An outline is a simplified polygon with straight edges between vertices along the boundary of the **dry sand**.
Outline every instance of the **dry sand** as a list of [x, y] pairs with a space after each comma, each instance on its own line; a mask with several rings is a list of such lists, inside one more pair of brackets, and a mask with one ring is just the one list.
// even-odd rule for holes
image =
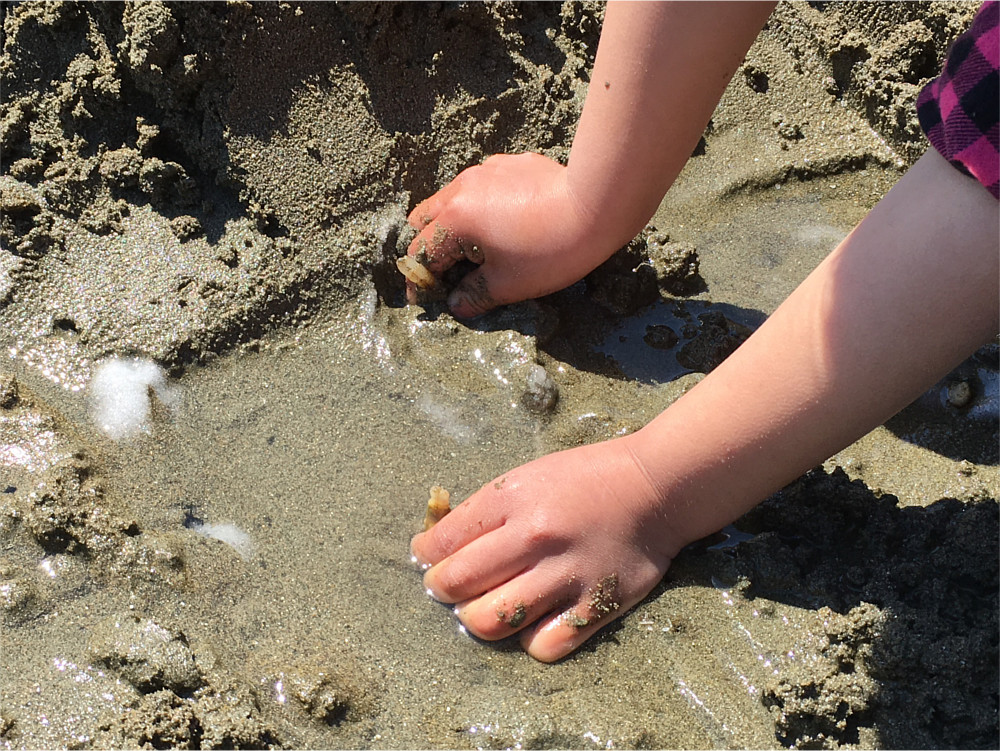
[[[686, 549], [651, 596], [574, 656], [554, 666], [536, 664], [511, 643], [483, 644], [462, 634], [450, 611], [426, 598], [407, 554], [431, 485], [442, 484], [459, 500], [509, 467], [558, 448], [606, 438], [641, 426], [728, 354], [837, 243], [926, 148], [912, 115], [914, 97], [976, 9], [961, 3], [782, 3], [726, 92], [700, 147], [644, 234], [617, 258], [568, 291], [461, 324], [436, 306], [406, 308], [394, 260], [405, 248], [404, 215], [414, 203], [490, 153], [532, 150], [566, 158], [604, 12], [597, 4], [3, 4], [0, 259], [0, 745], [6, 748], [227, 748], [998, 747], [997, 347], [986, 347], [916, 405], [766, 502], [723, 534]], [[146, 358], [164, 366], [179, 402], [154, 400], [149, 432], [113, 442], [94, 423], [88, 402], [96, 365], [110, 356]]]

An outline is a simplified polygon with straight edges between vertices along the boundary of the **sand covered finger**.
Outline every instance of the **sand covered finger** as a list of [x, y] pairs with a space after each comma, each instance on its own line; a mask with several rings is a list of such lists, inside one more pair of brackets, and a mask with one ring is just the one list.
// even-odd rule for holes
[[554, 662], [570, 654], [577, 649], [605, 625], [613, 621], [590, 623], [582, 628], [571, 624], [577, 617], [573, 610], [550, 613], [528, 628], [522, 631], [519, 639], [522, 649], [534, 658], [542, 662], [549, 663]]
[[422, 229], [411, 243], [408, 249], [408, 255], [413, 257], [437, 277], [460, 260], [466, 257], [465, 246], [454, 231], [437, 221], [433, 221]]
[[522, 647], [533, 657], [543, 662], [553, 662], [571, 653], [603, 627], [614, 622], [639, 602], [647, 591], [654, 586], [661, 576], [660, 572], [651, 566], [649, 570], [623, 578], [617, 573], [609, 573], [584, 589], [575, 603], [556, 610], [522, 633], [521, 640]]
[[529, 626], [539, 619], [559, 614], [578, 594], [579, 587], [573, 576], [543, 565], [526, 571], [482, 596], [460, 604], [456, 610], [463, 624], [472, 633], [482, 639], [495, 640], [507, 637]]
[[468, 273], [454, 290], [449, 294], [448, 303], [453, 315], [460, 318], [472, 318], [482, 314], [508, 301], [507, 298], [497, 298], [495, 291], [497, 286], [503, 287], [503, 281], [498, 285], [496, 279], [508, 276], [503, 269], [499, 269], [482, 266]]

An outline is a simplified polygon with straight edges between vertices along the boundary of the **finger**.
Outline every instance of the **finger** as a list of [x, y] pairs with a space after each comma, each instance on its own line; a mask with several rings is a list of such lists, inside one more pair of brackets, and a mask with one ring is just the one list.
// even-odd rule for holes
[[419, 230], [431, 223], [458, 192], [464, 179], [463, 172], [441, 189], [429, 197], [420, 202], [408, 215], [407, 221], [413, 228]]
[[440, 602], [457, 603], [479, 596], [517, 576], [538, 561], [543, 553], [517, 539], [507, 530], [501, 529], [477, 538], [426, 571], [423, 584], [432, 597]]
[[507, 301], [497, 298], [494, 292], [496, 285], [496, 276], [488, 266], [482, 266], [468, 273], [451, 292], [448, 297], [447, 303], [453, 315], [459, 318], [473, 318], [489, 311]]
[[649, 568], [630, 581], [627, 591], [620, 586], [616, 576], [606, 577], [581, 595], [577, 602], [563, 611], [546, 617], [520, 635], [522, 647], [533, 657], [542, 662], [553, 662], [573, 652], [598, 631], [624, 614], [644, 597], [662, 577], [662, 573], [650, 563]]
[[542, 662], [549, 663], [554, 662], [572, 653], [603, 627], [613, 622], [614, 618], [592, 620], [578, 614], [574, 608], [563, 611], [551, 613], [521, 633], [520, 642], [522, 647], [529, 655]]
[[[463, 547], [478, 538], [500, 528], [506, 521], [505, 504], [498, 502], [495, 489], [490, 486], [485, 486], [459, 504], [447, 515], [429, 530], [415, 535], [411, 541], [411, 552], [420, 564], [437, 564]], [[503, 481], [497, 480], [495, 484]]]
[[408, 248], [408, 255], [416, 257], [431, 273], [438, 277], [458, 261], [465, 257], [463, 246], [456, 233], [443, 226], [438, 221], [433, 221], [421, 230], [419, 234], [412, 240]]
[[462, 622], [470, 632], [482, 639], [495, 640], [507, 637], [554, 611], [560, 612], [579, 593], [574, 578], [555, 573], [551, 567], [539, 566], [526, 571], [479, 597], [459, 604], [456, 608], [456, 612]]

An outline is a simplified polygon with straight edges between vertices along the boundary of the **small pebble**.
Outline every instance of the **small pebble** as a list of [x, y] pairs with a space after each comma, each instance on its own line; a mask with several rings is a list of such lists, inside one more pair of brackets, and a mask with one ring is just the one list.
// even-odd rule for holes
[[521, 398], [522, 405], [529, 411], [541, 414], [552, 411], [557, 403], [559, 395], [558, 386], [542, 365], [533, 364], [526, 377], [526, 389]]
[[947, 388], [947, 400], [949, 405], [957, 409], [961, 409], [967, 407], [971, 402], [974, 396], [971, 384], [965, 380], [961, 380], [950, 384]]

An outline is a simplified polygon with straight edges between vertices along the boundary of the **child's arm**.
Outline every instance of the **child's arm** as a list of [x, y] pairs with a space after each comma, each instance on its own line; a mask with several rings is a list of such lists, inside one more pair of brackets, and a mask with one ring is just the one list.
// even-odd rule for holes
[[[644, 428], [634, 440], [637, 460], [657, 483], [661, 496], [684, 497], [685, 512], [673, 515], [685, 539], [695, 539], [720, 528], [772, 492], [887, 420], [997, 333], [1000, 277], [1000, 213], [997, 202], [976, 180], [962, 175], [931, 147], [910, 171], [733, 356], [711, 373], [686, 396]], [[667, 465], [684, 466], [683, 479]]]
[[421, 231], [408, 250], [412, 256], [424, 251], [428, 267], [438, 275], [464, 256], [482, 265], [465, 278], [448, 300], [456, 316], [472, 317], [500, 304], [536, 297], [562, 289], [585, 276], [641, 230], [690, 156], [723, 91], [775, 3], [645, 2], [609, 3], [587, 98], [566, 168], [538, 154], [493, 156], [481, 165], [466, 170], [411, 212], [410, 223]]
[[565, 655], [642, 598], [655, 585], [680, 547], [730, 522], [771, 493], [887, 419], [997, 332], [1000, 303], [999, 205], [979, 183], [962, 175], [931, 148], [864, 220], [733, 355], [644, 429], [625, 438], [550, 455], [513, 470], [477, 491], [434, 528], [414, 538], [411, 549], [420, 561], [432, 564], [424, 583], [438, 600], [459, 603], [459, 616], [470, 631], [489, 640], [503, 637], [538, 619], [522, 636], [522, 644], [535, 657], [549, 662]]

